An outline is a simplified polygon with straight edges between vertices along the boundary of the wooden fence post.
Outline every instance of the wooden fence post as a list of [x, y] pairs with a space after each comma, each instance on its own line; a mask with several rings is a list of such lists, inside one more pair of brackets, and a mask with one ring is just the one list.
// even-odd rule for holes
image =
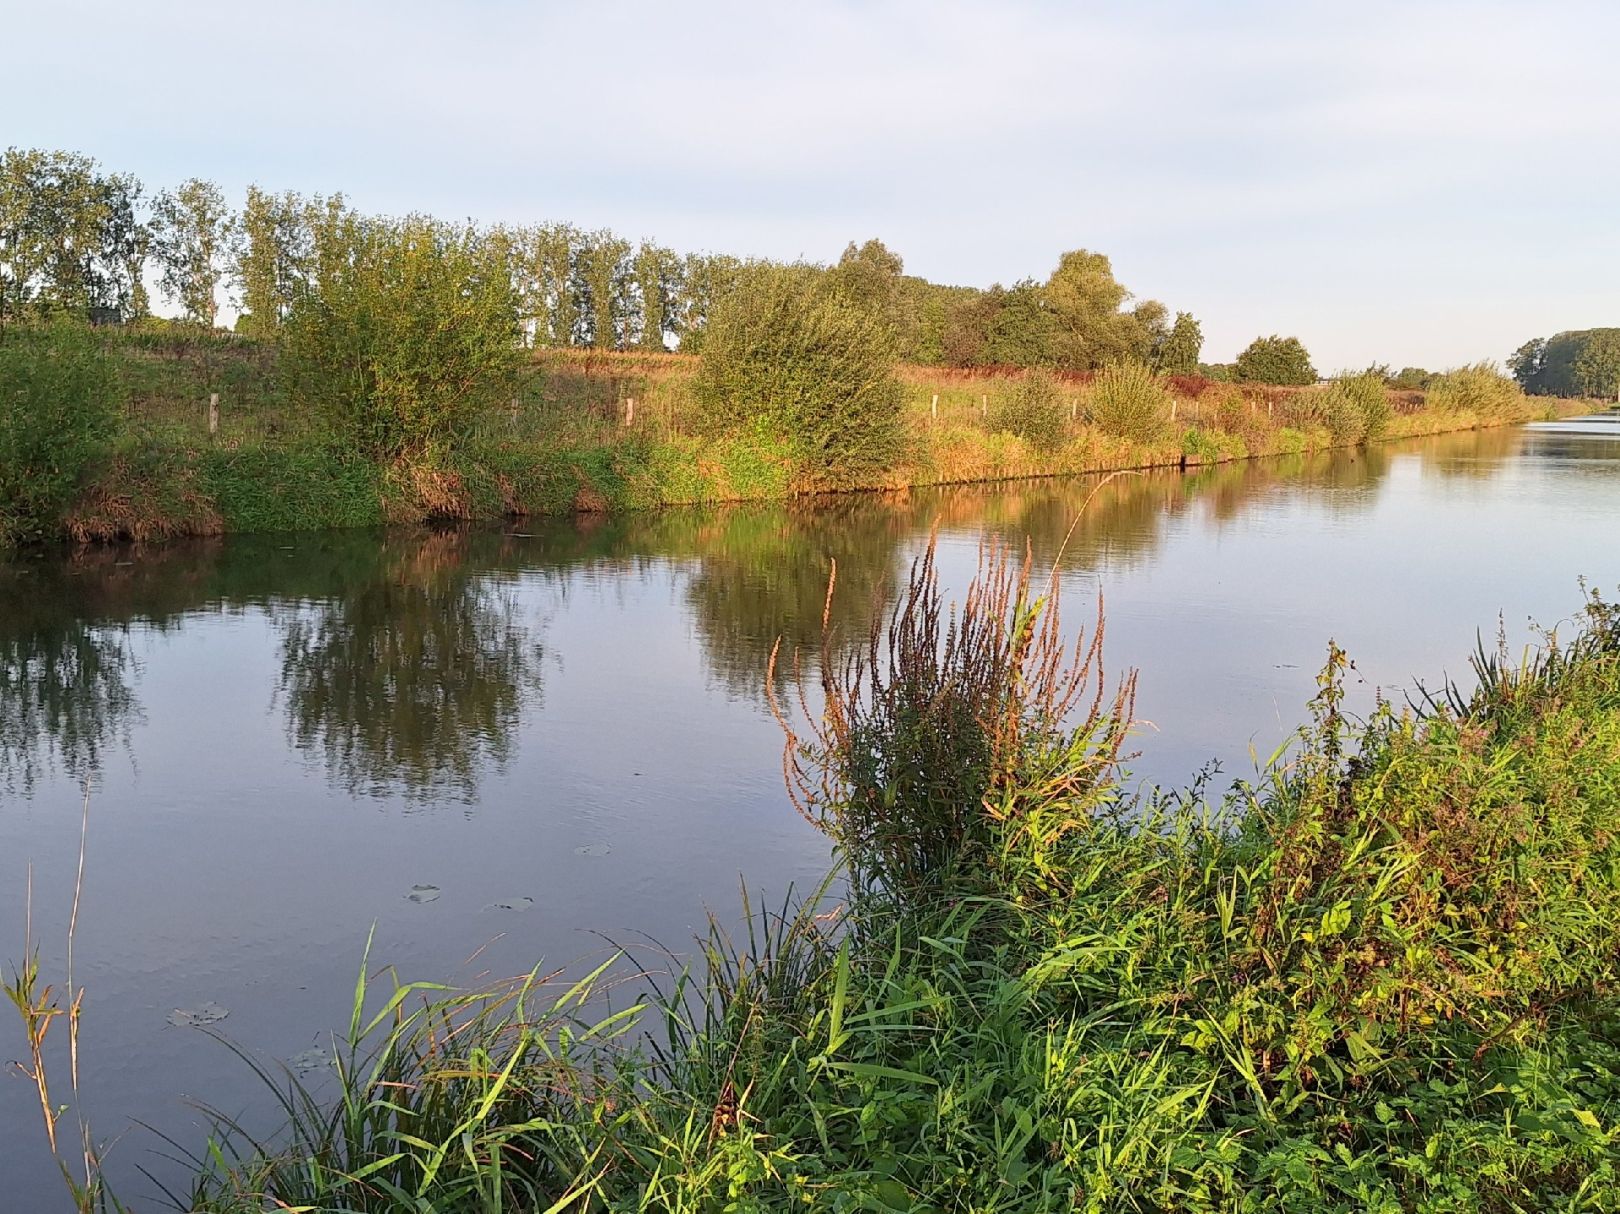
[[211, 393], [209, 397], [208, 414], [209, 435], [217, 435], [219, 428], [219, 393]]
[[635, 397], [626, 397], [625, 402], [624, 424], [627, 428], [632, 425], [634, 421], [635, 407]]
[[931, 408], [931, 420], [937, 423], [938, 411], [938, 405], [939, 395], [936, 393], [932, 395]]
[[1171, 404], [1170, 417], [1171, 422], [1174, 423], [1176, 420], [1179, 401], [1174, 399], [1173, 399]]

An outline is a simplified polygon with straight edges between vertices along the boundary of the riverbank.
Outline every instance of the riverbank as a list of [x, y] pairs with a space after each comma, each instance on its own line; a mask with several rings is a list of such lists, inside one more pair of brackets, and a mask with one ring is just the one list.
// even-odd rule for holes
[[[236, 337], [130, 334], [109, 338], [125, 407], [112, 450], [66, 512], [62, 536], [79, 543], [244, 532], [328, 529], [441, 519], [472, 520], [649, 509], [673, 505], [780, 499], [817, 491], [784, 445], [753, 434], [710, 436], [696, 422], [691, 386], [695, 357], [579, 351], [538, 352], [520, 391], [507, 406], [484, 414], [450, 451], [430, 461], [377, 465], [331, 443], [312, 420], [292, 411], [279, 384], [274, 345]], [[1318, 452], [1361, 441], [1336, 436], [1320, 407], [1325, 390], [1225, 385], [1189, 377], [1172, 378], [1152, 436], [1128, 438], [1087, 421], [1088, 376], [1058, 377], [1056, 439], [1039, 444], [1016, 433], [1007, 413], [1023, 374], [903, 367], [907, 458], [886, 472], [841, 485], [840, 489], [879, 490], [1165, 467], [1190, 467], [1251, 458]], [[1384, 441], [1580, 413], [1579, 403], [1537, 399], [1507, 408], [1436, 407], [1421, 393], [1391, 392]]]
[[1118, 760], [1132, 720], [1132, 681], [1105, 682], [1096, 643], [1065, 650], [1053, 596], [1004, 556], [993, 557], [948, 647], [930, 629], [948, 614], [927, 561], [915, 570], [905, 610], [877, 634], [875, 682], [827, 677], [830, 710], [813, 725], [787, 717], [796, 803], [843, 849], [849, 889], [754, 914], [741, 935], [714, 924], [696, 956], [627, 976], [607, 965], [572, 985], [535, 976], [469, 995], [357, 988], [352, 1029], [333, 1051], [345, 1097], [339, 1106], [292, 1085], [288, 1150], [258, 1148], [226, 1127], [197, 1161], [189, 1208], [221, 1214], [280, 1207], [384, 1212], [410, 1209], [1003, 1211], [1443, 1210], [1610, 1209], [1620, 1154], [1614, 980], [1620, 969], [1620, 798], [1620, 610], [1594, 596], [1574, 632], [1523, 661], [1486, 655], [1475, 666], [1479, 690], [1439, 693], [1414, 712], [1382, 707], [1363, 725], [1342, 716], [1347, 659], [1333, 648], [1307, 723], [1285, 761], [1215, 805], [1198, 792], [1140, 799], [1125, 793]]

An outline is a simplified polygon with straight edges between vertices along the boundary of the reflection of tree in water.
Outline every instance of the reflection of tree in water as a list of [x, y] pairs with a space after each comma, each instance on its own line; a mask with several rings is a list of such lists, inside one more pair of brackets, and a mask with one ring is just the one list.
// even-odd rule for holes
[[679, 545], [694, 555], [697, 567], [687, 591], [703, 650], [714, 675], [736, 694], [761, 695], [771, 649], [780, 636], [784, 654], [805, 654], [807, 665], [820, 650], [822, 612], [831, 560], [837, 559], [838, 588], [832, 604], [834, 635], [846, 646], [864, 638], [875, 609], [890, 601], [903, 571], [903, 552], [918, 550], [935, 524], [947, 535], [992, 534], [1018, 547], [1028, 542], [1038, 567], [1048, 568], [1062, 550], [1065, 570], [1120, 570], [1148, 561], [1163, 542], [1174, 517], [1195, 510], [1218, 523], [1236, 518], [1263, 496], [1297, 487], [1358, 488], [1375, 484], [1387, 469], [1387, 455], [1376, 450], [1216, 465], [1184, 473], [1158, 471], [1109, 479], [1081, 478], [935, 488], [894, 497], [854, 497], [786, 507], [746, 507], [715, 513], [708, 528]]
[[484, 769], [508, 761], [523, 702], [539, 690], [541, 649], [521, 621], [515, 602], [487, 577], [474, 577], [464, 564], [467, 535], [441, 532], [412, 542], [405, 552], [396, 543], [380, 546], [377, 565], [339, 597], [295, 609], [283, 622], [281, 693], [285, 696], [290, 733], [299, 748], [319, 752], [333, 778], [350, 794], [401, 795], [419, 802], [443, 796], [471, 802]]
[[1423, 447], [1421, 459], [1424, 472], [1432, 471], [1443, 477], [1460, 481], [1467, 480], [1485, 481], [1499, 474], [1505, 461], [1518, 454], [1532, 435], [1518, 427], [1512, 426], [1473, 431], [1464, 431], [1436, 437]]
[[781, 638], [784, 678], [791, 673], [795, 653], [808, 665], [820, 652], [829, 575], [836, 560], [838, 581], [829, 616], [836, 640], [848, 645], [864, 637], [875, 607], [890, 600], [896, 588], [898, 546], [917, 529], [913, 509], [892, 497], [854, 496], [805, 505], [731, 509], [715, 516], [715, 525], [697, 549], [697, 561], [687, 592], [702, 649], [712, 674], [735, 695], [762, 695], [770, 653]]
[[0, 566], [0, 790], [26, 795], [40, 779], [57, 770], [79, 780], [99, 770], [109, 747], [126, 739], [130, 724], [139, 717], [139, 706], [129, 681], [134, 665], [126, 626], [86, 621], [71, 598], [81, 578], [70, 575], [67, 568], [40, 563], [34, 566]]
[[984, 530], [1017, 547], [1027, 542], [1038, 566], [1049, 567], [1061, 550], [1064, 569], [1128, 568], [1148, 560], [1163, 541], [1169, 520], [1192, 509], [1205, 509], [1217, 518], [1229, 517], [1276, 484], [1276, 472], [1256, 464], [1223, 464], [1183, 473], [1172, 471], [1121, 474], [1109, 479], [1091, 477], [936, 490], [918, 502], [919, 509], [933, 512], [949, 530]]

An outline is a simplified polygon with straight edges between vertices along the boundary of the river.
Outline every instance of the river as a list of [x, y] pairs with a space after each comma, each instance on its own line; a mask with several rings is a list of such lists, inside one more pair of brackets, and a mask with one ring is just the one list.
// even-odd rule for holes
[[[830, 561], [837, 560], [836, 635], [857, 637], [936, 528], [946, 586], [961, 592], [987, 535], [1029, 545], [1046, 566], [1094, 489], [1061, 559], [1067, 622], [1077, 630], [1104, 594], [1110, 667], [1140, 669], [1134, 781], [1179, 786], [1215, 762], [1215, 786], [1248, 773], [1301, 721], [1330, 637], [1356, 660], [1355, 705], [1463, 674], [1477, 635], [1519, 646], [1581, 606], [1578, 578], [1611, 592], [1620, 582], [1620, 416], [1608, 415], [1308, 457], [1094, 481], [1034, 482], [793, 503], [514, 523], [504, 529], [275, 535], [37, 555], [0, 565], [0, 960], [22, 960], [29, 921], [47, 979], [61, 982], [80, 849], [84, 783], [91, 788], [74, 964], [84, 995], [80, 1068], [85, 1105], [119, 1191], [136, 1209], [159, 1208], [138, 1166], [173, 1179], [143, 1121], [196, 1147], [206, 1124], [190, 1100], [260, 1120], [267, 1096], [240, 1060], [177, 1012], [190, 1013], [266, 1059], [296, 1059], [342, 1025], [369, 932], [374, 964], [394, 963], [402, 978], [459, 981], [586, 961], [648, 936], [680, 949], [710, 909], [735, 914], [739, 876], [772, 897], [819, 879], [829, 863], [825, 841], [793, 812], [781, 783], [781, 736], [762, 693], [772, 643], [815, 653]], [[66, 1209], [31, 1084], [13, 1069], [0, 1079], [0, 1209]], [[55, 1098], [67, 1097], [66, 1025], [52, 1029]], [[20, 1022], [0, 1016], [0, 1060], [25, 1056]]]

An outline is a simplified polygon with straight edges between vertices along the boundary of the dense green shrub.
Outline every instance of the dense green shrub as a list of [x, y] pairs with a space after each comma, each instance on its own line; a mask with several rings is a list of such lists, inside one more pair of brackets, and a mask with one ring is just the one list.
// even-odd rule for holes
[[1429, 408], [1442, 413], [1469, 412], [1479, 418], [1498, 421], [1529, 417], [1530, 407], [1524, 394], [1513, 380], [1504, 375], [1494, 363], [1482, 362], [1446, 372], [1435, 379], [1427, 390], [1426, 401]]
[[40, 328], [11, 328], [0, 335], [0, 545], [56, 537], [66, 514], [95, 462], [106, 453], [115, 430], [119, 407], [116, 375], [94, 332], [66, 323]]
[[456, 445], [483, 411], [512, 395], [521, 363], [517, 339], [517, 305], [508, 264], [499, 242], [482, 238], [476, 231], [421, 218], [377, 220], [346, 216], [332, 226], [327, 239], [342, 250], [297, 300], [283, 328], [283, 367], [294, 403], [322, 414], [335, 438], [370, 459], [436, 462]]
[[1257, 338], [1239, 354], [1234, 367], [1234, 376], [1238, 381], [1265, 383], [1279, 385], [1306, 385], [1316, 382], [1317, 375], [1306, 349], [1297, 337], [1271, 336]]
[[720, 302], [708, 326], [694, 392], [709, 428], [720, 433], [746, 429], [789, 444], [804, 479], [813, 485], [840, 486], [895, 467], [905, 455], [905, 434], [901, 414], [902, 388], [896, 376], [893, 336], [883, 319], [825, 287], [814, 270], [801, 267], [759, 267], [746, 274]]
[[1123, 362], [1106, 367], [1097, 373], [1087, 389], [1085, 403], [1088, 420], [1106, 434], [1144, 444], [1159, 440], [1164, 436], [1169, 420], [1171, 396], [1163, 381], [1146, 366], [1135, 362]]
[[1348, 444], [1379, 440], [1387, 433], [1392, 413], [1384, 381], [1381, 375], [1365, 372], [1357, 375], [1340, 376], [1333, 381], [1326, 390], [1318, 394], [1313, 403], [1315, 417], [1324, 425], [1335, 443]]
[[1061, 397], [1058, 382], [1050, 372], [1036, 367], [1024, 373], [999, 400], [994, 421], [996, 428], [1019, 436], [1036, 452], [1048, 454], [1061, 448], [1067, 436], [1067, 409]]

